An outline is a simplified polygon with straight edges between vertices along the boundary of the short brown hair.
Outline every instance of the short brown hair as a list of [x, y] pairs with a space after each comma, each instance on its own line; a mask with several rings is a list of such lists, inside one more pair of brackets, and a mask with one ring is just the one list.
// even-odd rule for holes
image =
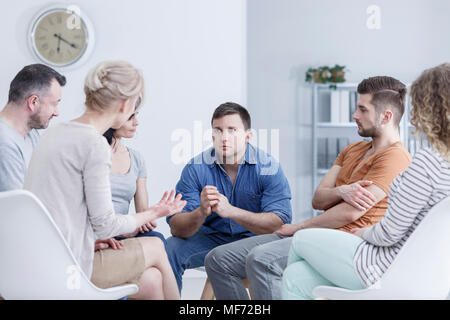
[[244, 125], [244, 128], [247, 130], [251, 128], [251, 119], [249, 113], [245, 108], [240, 105], [236, 103], [230, 102], [226, 102], [215, 109], [211, 121], [211, 126], [212, 124], [214, 119], [217, 119], [227, 115], [238, 114], [239, 114], [242, 121]]
[[23, 67], [11, 82], [8, 97], [8, 103], [18, 103], [27, 98], [31, 95], [40, 92], [45, 92], [50, 88], [52, 80], [56, 79], [60, 86], [64, 86], [66, 83], [66, 78], [62, 75], [50, 67], [42, 64], [34, 64]]
[[450, 63], [444, 63], [433, 68], [423, 71], [419, 78], [414, 81], [411, 87], [411, 103], [413, 107], [411, 111], [411, 122], [418, 132], [422, 132], [426, 135], [428, 142], [448, 160], [450, 161], [450, 129], [449, 125], [450, 119]]
[[358, 85], [357, 92], [360, 94], [372, 94], [371, 102], [375, 107], [376, 112], [379, 113], [385, 111], [387, 107], [391, 107], [394, 115], [394, 124], [398, 127], [405, 109], [405, 97], [407, 90], [405, 85], [397, 79], [386, 76], [378, 76], [365, 79]]

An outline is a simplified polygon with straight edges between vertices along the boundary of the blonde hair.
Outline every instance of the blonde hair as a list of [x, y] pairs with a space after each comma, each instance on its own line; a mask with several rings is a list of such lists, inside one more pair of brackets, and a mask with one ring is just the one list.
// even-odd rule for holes
[[419, 133], [424, 133], [429, 143], [450, 162], [450, 130], [449, 126], [450, 120], [450, 63], [444, 63], [433, 68], [425, 70], [420, 76], [411, 86], [411, 103], [413, 107], [411, 113], [411, 122]]
[[86, 97], [85, 103], [87, 107], [95, 110], [102, 111], [106, 110], [111, 107], [114, 101], [121, 100], [127, 100], [131, 98], [139, 97], [136, 104], [136, 109], [138, 109], [142, 103], [144, 96], [144, 81], [141, 72], [129, 63], [124, 61], [114, 61], [104, 61], [98, 64], [97, 66], [90, 70], [85, 80], [84, 90]]

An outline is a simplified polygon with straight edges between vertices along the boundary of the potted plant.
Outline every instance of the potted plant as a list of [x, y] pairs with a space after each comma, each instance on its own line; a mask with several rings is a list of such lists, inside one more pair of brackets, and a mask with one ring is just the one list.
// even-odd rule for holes
[[334, 67], [330, 68], [329, 69], [331, 76], [331, 82], [338, 83], [346, 82], [345, 81], [345, 66], [341, 66], [336, 64]]
[[305, 81], [308, 82], [321, 83], [325, 83], [329, 82], [330, 74], [330, 68], [327, 66], [320, 66], [322, 67], [314, 68], [309, 68], [306, 73], [306, 76]]
[[305, 82], [324, 83], [331, 83], [330, 86], [331, 89], [337, 89], [336, 83], [341, 83], [345, 82], [345, 67], [337, 64], [333, 67], [323, 66], [316, 68], [309, 68], [306, 73]]

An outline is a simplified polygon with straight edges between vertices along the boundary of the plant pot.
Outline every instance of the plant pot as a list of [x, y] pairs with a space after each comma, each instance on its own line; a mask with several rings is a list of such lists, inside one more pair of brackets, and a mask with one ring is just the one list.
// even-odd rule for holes
[[331, 72], [331, 81], [334, 82], [338, 83], [341, 82], [345, 82], [345, 72], [343, 71], [339, 71], [337, 72]]

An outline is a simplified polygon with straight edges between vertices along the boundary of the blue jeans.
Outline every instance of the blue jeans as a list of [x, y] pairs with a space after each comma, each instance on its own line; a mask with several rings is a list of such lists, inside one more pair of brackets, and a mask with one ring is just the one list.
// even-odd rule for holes
[[[153, 237], [153, 236], [157, 237], [161, 239], [167, 251], [167, 242], [163, 234], [160, 233], [155, 231], [149, 231], [144, 233], [139, 233], [134, 237]], [[116, 240], [121, 240], [126, 239], [126, 238], [119, 236], [115, 237]]]
[[165, 247], [167, 253], [167, 242], [163, 234], [160, 233], [155, 231], [149, 231], [144, 233], [139, 233], [135, 236], [138, 237], [157, 237], [161, 239]]
[[199, 230], [196, 234], [186, 239], [175, 237], [171, 237], [167, 239], [167, 251], [170, 263], [172, 267], [180, 292], [182, 288], [182, 277], [186, 269], [191, 269], [203, 266], [205, 257], [209, 252], [211, 250], [218, 246], [240, 240], [248, 237], [249, 236], [235, 235], [231, 235], [220, 233], [206, 233], [201, 230]]

